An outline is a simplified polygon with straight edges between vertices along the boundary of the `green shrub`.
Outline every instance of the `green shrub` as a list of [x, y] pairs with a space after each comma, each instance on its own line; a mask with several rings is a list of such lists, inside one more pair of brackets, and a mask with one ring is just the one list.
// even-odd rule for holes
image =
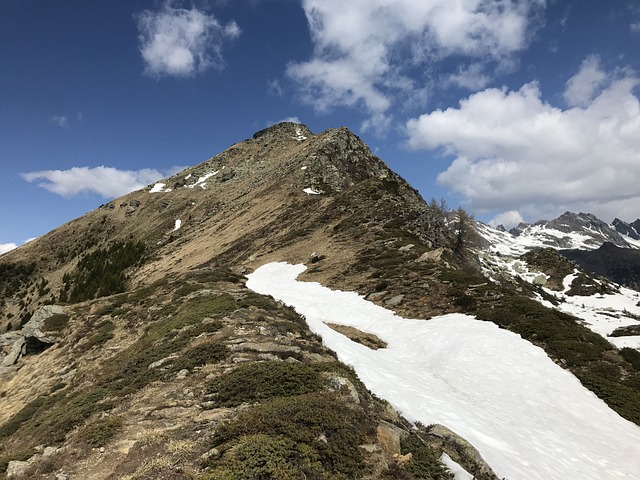
[[199, 367], [209, 363], [215, 363], [225, 359], [229, 352], [228, 348], [223, 344], [215, 342], [205, 342], [192, 347], [181, 353], [179, 358], [174, 363], [173, 370], [179, 370], [186, 369], [190, 370], [195, 367]]
[[640, 391], [629, 387], [607, 378], [588, 372], [576, 372], [576, 375], [585, 387], [591, 390], [600, 398], [606, 402], [609, 406], [623, 417], [630, 421], [640, 425]]
[[635, 370], [640, 371], [640, 351], [633, 348], [625, 347], [620, 350], [620, 353], [624, 359], [632, 365]]
[[424, 479], [441, 480], [449, 480], [454, 478], [443, 465], [434, 451], [425, 444], [416, 434], [411, 434], [401, 439], [401, 450], [403, 454], [412, 453], [412, 459], [404, 465], [405, 470], [413, 474], [418, 478]]
[[299, 480], [300, 478], [329, 479], [328, 473], [323, 471], [317, 452], [305, 444], [297, 444], [283, 436], [271, 436], [263, 434], [256, 434], [241, 437], [233, 447], [229, 448], [211, 471], [200, 479], [205, 480], [252, 480], [256, 479], [267, 480]]
[[219, 405], [228, 406], [235, 406], [245, 402], [255, 402], [280, 396], [286, 396], [297, 395], [316, 391], [322, 388], [322, 381], [320, 376], [315, 370], [303, 364], [295, 363], [288, 363], [276, 361], [243, 364], [233, 370], [217, 378], [207, 386], [207, 392], [216, 394], [216, 401]]
[[81, 258], [74, 273], [63, 275], [63, 287], [60, 296], [71, 303], [75, 303], [99, 297], [125, 292], [127, 278], [124, 273], [127, 268], [140, 264], [143, 260], [146, 249], [145, 243], [130, 241], [128, 242], [115, 242], [107, 248], [101, 248], [85, 255]]
[[114, 338], [114, 334], [115, 326], [112, 321], [107, 320], [97, 325], [97, 331], [87, 339], [86, 349], [89, 349], [95, 346], [101, 345], [105, 343], [110, 339]]
[[18, 430], [22, 425], [33, 417], [46, 402], [46, 396], [40, 396], [26, 405], [6, 422], [0, 427], [0, 438], [5, 438], [10, 436]]
[[615, 337], [630, 336], [640, 335], [640, 324], [635, 324], [617, 328], [607, 336], [611, 337]]
[[93, 421], [81, 428], [78, 435], [80, 439], [93, 447], [104, 447], [112, 437], [121, 429], [123, 422], [120, 417], [110, 416], [105, 418]]
[[[279, 397], [253, 407], [239, 415], [229, 423], [221, 425], [214, 435], [213, 441], [223, 452], [237, 443], [242, 437], [261, 434], [290, 441], [299, 448], [304, 448], [307, 459], [317, 459], [332, 479], [353, 479], [361, 477], [367, 473], [362, 454], [358, 447], [367, 437], [375, 434], [373, 426], [369, 423], [360, 409], [352, 408], [335, 394], [323, 391], [290, 397]], [[326, 441], [320, 439], [323, 435]]]

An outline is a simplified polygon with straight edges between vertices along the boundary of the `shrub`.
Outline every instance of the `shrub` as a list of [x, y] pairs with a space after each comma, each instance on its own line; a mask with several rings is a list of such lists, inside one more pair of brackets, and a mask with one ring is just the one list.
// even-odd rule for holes
[[87, 343], [85, 348], [89, 349], [95, 346], [103, 344], [114, 337], [113, 331], [115, 330], [115, 326], [112, 321], [107, 320], [97, 325], [97, 331], [87, 339]]
[[297, 444], [283, 436], [271, 436], [263, 434], [256, 434], [241, 437], [234, 446], [228, 449], [216, 467], [201, 479], [206, 480], [251, 480], [255, 479], [268, 480], [297, 480], [301, 478], [328, 479], [328, 474], [323, 469], [316, 451], [304, 444]]
[[281, 396], [297, 395], [316, 391], [322, 388], [321, 376], [315, 371], [306, 365], [297, 363], [286, 363], [278, 361], [270, 361], [244, 364], [239, 366], [230, 372], [219, 377], [209, 384], [207, 388], [208, 392], [216, 394], [215, 400], [219, 405], [228, 406], [235, 406], [245, 402], [254, 402]]
[[223, 344], [215, 342], [205, 342], [192, 347], [181, 353], [180, 357], [174, 364], [173, 370], [192, 369], [210, 363], [215, 363], [225, 359], [229, 352], [228, 348]]
[[[365, 435], [373, 435], [374, 429], [367, 421], [360, 409], [351, 408], [335, 394], [323, 392], [316, 392], [292, 397], [279, 397], [253, 407], [237, 416], [234, 420], [221, 426], [214, 435], [213, 442], [224, 452], [238, 443], [242, 437], [254, 435], [266, 435], [281, 440], [287, 438], [287, 442], [279, 444], [284, 449], [292, 442], [298, 448], [303, 448], [307, 460], [317, 460], [332, 479], [353, 479], [361, 477], [368, 472], [358, 445], [365, 441]], [[327, 441], [319, 440], [322, 435]], [[301, 473], [299, 477], [305, 478]]]
[[411, 434], [401, 439], [401, 451], [405, 454], [412, 453], [412, 459], [404, 465], [405, 470], [413, 474], [418, 478], [437, 480], [451, 480], [453, 477], [439, 460], [434, 451], [429, 447], [415, 434]]
[[110, 416], [105, 418], [93, 421], [84, 426], [79, 432], [79, 437], [80, 439], [93, 447], [100, 447], [105, 446], [112, 437], [121, 429], [123, 422], [120, 417]]
[[620, 350], [620, 353], [624, 359], [632, 365], [635, 370], [640, 371], [640, 351], [633, 348], [625, 347]]

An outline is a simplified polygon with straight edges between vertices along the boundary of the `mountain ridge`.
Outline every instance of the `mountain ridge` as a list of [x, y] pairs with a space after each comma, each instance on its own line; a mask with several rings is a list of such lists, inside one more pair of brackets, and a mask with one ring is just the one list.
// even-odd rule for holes
[[[548, 305], [563, 303], [565, 273], [558, 283], [559, 293], [549, 292], [500, 266], [489, 272], [486, 259], [500, 260], [476, 242], [483, 227], [462, 211], [448, 212], [437, 201], [425, 202], [418, 192], [374, 155], [358, 137], [344, 127], [314, 134], [300, 124], [284, 123], [269, 128], [180, 173], [108, 203], [1, 257], [0, 268], [12, 277], [0, 277], [0, 306], [5, 352], [18, 345], [17, 356], [1, 368], [0, 467], [12, 465], [12, 479], [52, 473], [97, 479], [146, 478], [250, 478], [262, 466], [241, 461], [251, 451], [270, 466], [265, 478], [449, 478], [440, 461], [445, 453], [478, 478], [497, 478], [478, 452], [446, 428], [412, 425], [387, 404], [376, 399], [349, 368], [338, 362], [296, 312], [245, 288], [246, 275], [271, 261], [307, 265], [299, 280], [354, 293], [407, 318], [429, 320], [449, 313], [473, 315], [474, 321], [491, 322], [533, 343], [631, 422], [640, 422], [635, 400], [640, 398], [640, 375], [633, 368], [634, 354], [619, 350], [576, 318]], [[49, 303], [64, 309], [43, 319], [43, 333], [55, 342], [40, 353], [21, 354], [25, 327]], [[385, 353], [384, 341], [368, 332], [342, 328], [349, 341], [376, 346]], [[339, 419], [347, 412], [354, 431]], [[314, 419], [311, 427], [302, 427], [306, 417]], [[290, 417], [293, 423], [272, 423]]]

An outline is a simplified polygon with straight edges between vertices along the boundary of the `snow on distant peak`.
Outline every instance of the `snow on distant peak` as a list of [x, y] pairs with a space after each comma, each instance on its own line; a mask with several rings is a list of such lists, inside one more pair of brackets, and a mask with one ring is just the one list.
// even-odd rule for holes
[[[588, 390], [569, 372], [556, 365], [542, 350], [513, 333], [467, 315], [453, 314], [427, 320], [406, 319], [368, 301], [355, 293], [331, 290], [317, 283], [297, 281], [297, 276], [307, 268], [303, 265], [270, 262], [248, 275], [247, 287], [259, 293], [269, 295], [292, 306], [305, 317], [311, 330], [322, 336], [324, 343], [338, 354], [340, 360], [354, 367], [359, 377], [372, 392], [388, 401], [411, 421], [443, 424], [468, 440], [480, 453], [499, 477], [519, 480], [564, 479], [640, 478], [640, 427], [622, 418]], [[386, 349], [373, 350], [351, 340], [327, 326], [330, 322], [351, 326], [376, 335], [389, 344]]]
[[520, 255], [535, 247], [565, 249], [595, 250], [606, 242], [625, 248], [635, 248], [640, 246], [640, 242], [631, 242], [610, 226], [593, 215], [584, 213], [577, 214], [566, 212], [559, 217], [551, 221], [540, 221], [533, 224], [522, 223], [508, 233], [478, 222], [479, 232], [490, 244], [490, 249], [498, 253]]

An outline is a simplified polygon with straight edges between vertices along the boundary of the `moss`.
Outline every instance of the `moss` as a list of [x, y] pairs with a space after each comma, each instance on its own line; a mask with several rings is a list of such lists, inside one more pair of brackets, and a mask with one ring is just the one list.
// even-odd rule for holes
[[216, 395], [215, 400], [218, 405], [225, 406], [235, 406], [245, 402], [255, 402], [281, 396], [297, 395], [316, 391], [322, 388], [321, 376], [313, 369], [303, 364], [274, 361], [244, 364], [216, 379], [207, 386], [207, 391]]

